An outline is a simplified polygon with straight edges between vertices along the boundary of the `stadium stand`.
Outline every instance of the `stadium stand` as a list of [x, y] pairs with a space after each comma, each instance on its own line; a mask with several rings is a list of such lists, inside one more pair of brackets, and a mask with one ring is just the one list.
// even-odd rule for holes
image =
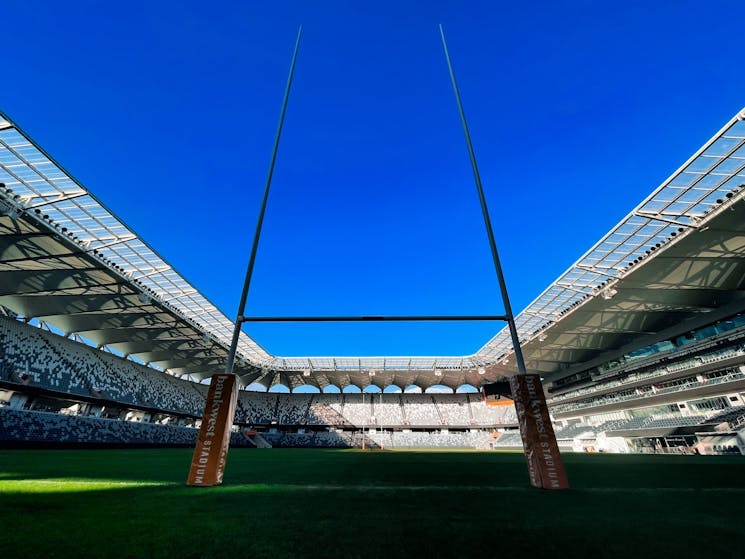
[[635, 389], [622, 391], [573, 403], [554, 405], [553, 410], [558, 413], [584, 410], [609, 404], [654, 397], [666, 394], [685, 392], [711, 386], [745, 380], [745, 373], [737, 369], [733, 369], [710, 374], [705, 377], [688, 377], [667, 384], [663, 383], [659, 385], [650, 385]]
[[[0, 317], [0, 383], [8, 393], [17, 395], [14, 406], [9, 399], [0, 399], [3, 424], [0, 441], [40, 442], [46, 440], [84, 444], [131, 444], [192, 445], [207, 390], [205, 385], [181, 379], [10, 317]], [[493, 429], [517, 425], [513, 405], [488, 405], [475, 394], [429, 394], [425, 393], [363, 394], [357, 393], [319, 394], [265, 393], [240, 390], [235, 424], [274, 430], [257, 434], [273, 446], [330, 447], [378, 446], [389, 448], [520, 448], [521, 442], [516, 432], [506, 432], [495, 438]], [[712, 348], [710, 339], [704, 337], [684, 346], [679, 353], [673, 347], [652, 356], [666, 359], [664, 364], [645, 356], [646, 364], [623, 376], [549, 396], [554, 414], [582, 413], [581, 423], [556, 424], [556, 434], [564, 449], [577, 448], [577, 442], [624, 435], [630, 449], [648, 448], [674, 433], [684, 432], [684, 442], [692, 446], [696, 441], [696, 430], [708, 435], [715, 425], [727, 425], [731, 429], [742, 428], [745, 421], [745, 398], [733, 403], [723, 397], [691, 399], [684, 415], [679, 408], [647, 406], [642, 416], [634, 416], [636, 403], [668, 394], [685, 401], [700, 388], [743, 381], [745, 372], [730, 364], [733, 359], [745, 359], [745, 347], [732, 330], [728, 346]], [[625, 411], [617, 418], [604, 420], [604, 413], [593, 414], [593, 408], [620, 403]], [[251, 441], [234, 435], [237, 444], [252, 446]], [[624, 365], [642, 362], [630, 358]]]
[[335, 448], [347, 448], [361, 446], [361, 435], [357, 436], [340, 432], [311, 432], [309, 433], [272, 433], [264, 434], [262, 437], [272, 444], [273, 447], [281, 447], [316, 448], [320, 447]]
[[87, 398], [109, 400], [142, 408], [153, 409], [195, 416], [202, 414], [207, 387], [179, 379], [153, 369], [82, 344], [7, 317], [0, 317], [0, 345], [4, 366], [0, 370], [1, 380]]
[[495, 447], [512, 448], [522, 448], [522, 440], [519, 432], [513, 432], [509, 433], [502, 433], [499, 437], [495, 439], [494, 445]]
[[[516, 424], [516, 419], [513, 406], [486, 406], [480, 398], [474, 402], [470, 394], [291, 394], [263, 393], [242, 391], [239, 396], [236, 423], [262, 425], [318, 425], [360, 427], [397, 427], [406, 426], [439, 428], [444, 425], [463, 427], [476, 425], [487, 427]], [[478, 417], [478, 422], [474, 423], [471, 413]]]
[[[67, 441], [83, 444], [193, 444], [207, 386], [181, 379], [9, 317], [0, 317], [0, 382], [10, 394], [21, 395], [20, 407], [2, 399], [3, 419], [2, 441]], [[487, 405], [475, 394], [366, 394], [354, 393], [320, 394], [264, 393], [241, 390], [237, 404], [236, 424], [278, 430], [274, 433], [261, 432], [271, 446], [330, 447], [379, 446], [390, 448], [519, 448], [521, 444], [518, 433], [509, 431], [493, 439], [492, 429], [517, 425], [514, 405]], [[671, 348], [654, 356], [666, 359], [664, 364], [649, 360], [622, 378], [601, 381], [596, 384], [549, 396], [555, 414], [581, 413], [585, 418], [581, 423], [556, 424], [556, 434], [564, 450], [579, 442], [622, 434], [631, 449], [657, 444], [657, 440], [688, 429], [682, 436], [691, 447], [696, 441], [696, 430], [705, 435], [717, 424], [740, 428], [745, 421], [745, 398], [739, 406], [722, 397], [690, 400], [685, 416], [678, 408], [647, 406], [642, 416], [633, 416], [636, 403], [668, 394], [683, 400], [701, 388], [743, 381], [745, 372], [731, 365], [731, 360], [745, 358], [745, 348], [738, 337], [730, 340], [730, 346], [712, 348], [708, 337], [686, 345], [679, 355]], [[615, 419], [603, 421], [603, 413], [593, 414], [593, 409], [619, 403], [626, 411]], [[243, 436], [235, 444], [252, 445]], [[74, 405], [80, 415], [71, 414]]]
[[344, 431], [330, 432], [283, 433], [269, 433], [262, 436], [275, 447], [336, 447], [340, 448], [361, 447], [363, 437], [368, 448], [480, 448], [491, 436], [482, 432], [452, 432], [430, 431], [392, 431], [351, 432]]
[[[58, 440], [94, 444], [118, 444], [129, 439], [134, 444], [192, 444], [195, 429], [183, 426], [187, 419], [193, 426], [202, 413], [207, 387], [75, 341], [11, 317], [0, 317], [0, 384], [27, 399], [17, 410], [2, 400], [5, 426], [2, 437], [18, 441], [23, 428], [28, 441]], [[692, 448], [699, 435], [709, 434], [715, 425], [725, 424], [735, 430], [743, 428], [745, 400], [736, 394], [734, 402], [724, 398], [730, 387], [745, 381], [745, 371], [736, 363], [745, 363], [745, 327], [739, 317], [735, 327], [723, 332], [716, 328], [703, 329], [684, 343], [657, 344], [662, 348], [647, 355], [632, 355], [592, 374], [594, 384], [548, 394], [553, 413], [561, 418], [582, 417], [581, 423], [557, 424], [556, 433], [565, 450], [594, 439], [622, 436], [630, 449], [655, 446], [676, 436]], [[504, 433], [498, 438], [490, 438], [491, 429], [517, 425], [514, 406], [490, 406], [473, 394], [429, 394], [409, 393], [387, 394], [299, 394], [239, 392], [235, 424], [280, 429], [275, 434], [263, 433], [272, 446], [319, 447], [345, 447], [365, 445], [393, 448], [427, 448], [437, 446], [460, 448], [521, 447], [517, 433]], [[143, 412], [160, 415], [169, 424], [123, 421]], [[654, 403], [665, 396], [688, 404], [684, 414], [679, 407], [659, 406]], [[719, 386], [724, 394], [702, 399], [696, 398], [701, 390]], [[624, 410], [623, 417], [603, 421], [609, 405]], [[68, 415], [72, 401], [90, 404], [80, 410], [86, 415]], [[25, 422], [20, 422], [20, 414], [30, 414]], [[297, 432], [302, 427], [313, 428], [306, 432]], [[330, 426], [341, 431], [326, 431]], [[251, 444], [241, 439], [237, 444]]]
[[379, 445], [385, 448], [479, 448], [489, 435], [482, 432], [453, 432], [431, 431], [392, 431], [388, 432], [371, 432], [368, 436]]
[[[129, 439], [134, 444], [192, 444], [204, 405], [207, 386], [178, 378], [10, 317], [0, 317], [0, 387], [15, 398], [0, 399], [5, 427], [0, 436], [0, 441], [52, 441], [84, 444], [122, 444]], [[262, 433], [272, 446], [321, 446], [338, 447], [361, 446], [363, 439], [370, 448], [385, 443], [395, 447], [468, 447], [476, 445], [487, 433], [441, 433], [442, 427], [485, 428], [515, 424], [514, 406], [490, 407], [473, 394], [296, 394], [249, 392], [241, 389], [237, 403], [235, 424], [283, 429], [275, 434]], [[323, 431], [295, 432], [300, 426], [345, 428], [345, 431]], [[361, 431], [372, 427], [396, 429], [388, 434], [362, 435]], [[431, 431], [400, 432], [412, 427]], [[158, 415], [160, 423], [149, 422]]]
[[[192, 446], [196, 443], [197, 429], [188, 427], [150, 423], [145, 423], [93, 417], [87, 417], [36, 411], [10, 409], [10, 407], [0, 407], [0, 443], [58, 443], [96, 445], [143, 445], [166, 446]], [[238, 433], [231, 433], [231, 445], [248, 446], [246, 439]]]

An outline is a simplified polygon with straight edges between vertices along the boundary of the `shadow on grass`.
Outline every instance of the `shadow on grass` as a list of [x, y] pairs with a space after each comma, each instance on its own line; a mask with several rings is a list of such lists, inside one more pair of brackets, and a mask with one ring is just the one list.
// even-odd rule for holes
[[236, 555], [255, 557], [472, 557], [502, 556], [561, 557], [700, 557], [701, 534], [706, 534], [707, 556], [727, 556], [740, 529], [745, 510], [741, 494], [679, 490], [616, 491], [612, 493], [582, 489], [558, 492], [502, 487], [495, 491], [449, 487], [412, 489], [398, 486], [382, 486], [365, 490], [348, 481], [350, 487], [306, 486], [271, 483], [228, 484], [217, 488], [189, 488], [179, 484], [129, 486], [108, 480], [111, 486], [92, 491], [75, 488], [76, 480], [62, 480], [71, 490], [62, 492], [0, 493], [0, 524], [7, 528], [3, 534], [4, 555], [32, 557], [220, 557]]
[[628, 456], [566, 454], [564, 458], [573, 489], [566, 491], [543, 491], [529, 488], [524, 458], [521, 454], [461, 452], [358, 452], [327, 450], [231, 450], [223, 487], [191, 488], [184, 486], [191, 455], [190, 449], [89, 451], [0, 451], [0, 525], [3, 529], [3, 555], [10, 557], [222, 557], [226, 556], [277, 557], [471, 557], [528, 555], [535, 558], [575, 556], [612, 557], [699, 557], [704, 533], [707, 556], [729, 556], [745, 519], [743, 457]]

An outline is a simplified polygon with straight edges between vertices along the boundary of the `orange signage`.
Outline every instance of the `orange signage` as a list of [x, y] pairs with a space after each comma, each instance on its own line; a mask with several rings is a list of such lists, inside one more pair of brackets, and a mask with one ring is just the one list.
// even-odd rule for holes
[[485, 405], [490, 407], [499, 406], [511, 406], [514, 402], [510, 399], [504, 398], [497, 400], [487, 398], [485, 401]]
[[212, 376], [206, 401], [204, 413], [186, 485], [195, 486], [214, 486], [222, 483], [237, 399], [238, 387], [237, 377], [232, 374], [216, 374]]
[[565, 489], [569, 487], [568, 481], [551, 422], [540, 377], [533, 374], [511, 376], [510, 382], [528, 466], [531, 484], [536, 487], [547, 489]]

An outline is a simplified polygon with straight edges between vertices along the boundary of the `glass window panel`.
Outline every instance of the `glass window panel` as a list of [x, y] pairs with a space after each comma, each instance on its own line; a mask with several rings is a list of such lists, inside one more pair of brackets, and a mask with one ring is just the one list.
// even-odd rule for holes
[[727, 159], [717, 166], [714, 171], [715, 173], [732, 174], [738, 172], [741, 168], [745, 167], [745, 160], [737, 159]]
[[680, 173], [670, 181], [669, 186], [682, 186], [686, 187], [691, 185], [694, 181], [700, 178], [700, 174], [689, 173], [684, 171]]
[[672, 204], [666, 211], [672, 214], [682, 214], [691, 208], [694, 204], [691, 202], [679, 201], [681, 202], [676, 202]]
[[745, 121], [741, 120], [738, 120], [725, 132], [724, 136], [729, 137], [734, 137], [742, 139], [745, 139]]
[[700, 156], [694, 160], [685, 170], [686, 173], [703, 173], [707, 172], [715, 166], [721, 159], [712, 157]]
[[731, 191], [735, 189], [741, 189], [745, 188], [745, 179], [742, 177], [734, 176], [728, 180], [722, 185], [721, 189], [724, 190]]
[[719, 156], [723, 156], [730, 152], [730, 151], [741, 142], [736, 138], [721, 137], [716, 141], [703, 153], [704, 155]]
[[711, 174], [704, 176], [700, 181], [696, 183], [695, 188], [690, 190], [707, 191], [717, 187], [722, 182], [727, 179], [720, 174], [719, 167], [718, 169], [713, 170]]
[[745, 145], [744, 145], [737, 150], [729, 157], [733, 158], [732, 157], [741, 159], [745, 159]]

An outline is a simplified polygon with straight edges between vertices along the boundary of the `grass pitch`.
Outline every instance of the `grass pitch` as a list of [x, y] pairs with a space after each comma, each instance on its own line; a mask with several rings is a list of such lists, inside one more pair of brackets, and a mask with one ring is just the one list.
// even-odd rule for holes
[[192, 452], [187, 449], [154, 450], [0, 451], [0, 554], [4, 557], [272, 557], [364, 558], [425, 557], [568, 557], [745, 557], [740, 538], [745, 521], [745, 457], [564, 455], [572, 490], [542, 491], [530, 487], [522, 454], [473, 452], [348, 451], [305, 449], [231, 450], [223, 487], [187, 488], [184, 484]]

